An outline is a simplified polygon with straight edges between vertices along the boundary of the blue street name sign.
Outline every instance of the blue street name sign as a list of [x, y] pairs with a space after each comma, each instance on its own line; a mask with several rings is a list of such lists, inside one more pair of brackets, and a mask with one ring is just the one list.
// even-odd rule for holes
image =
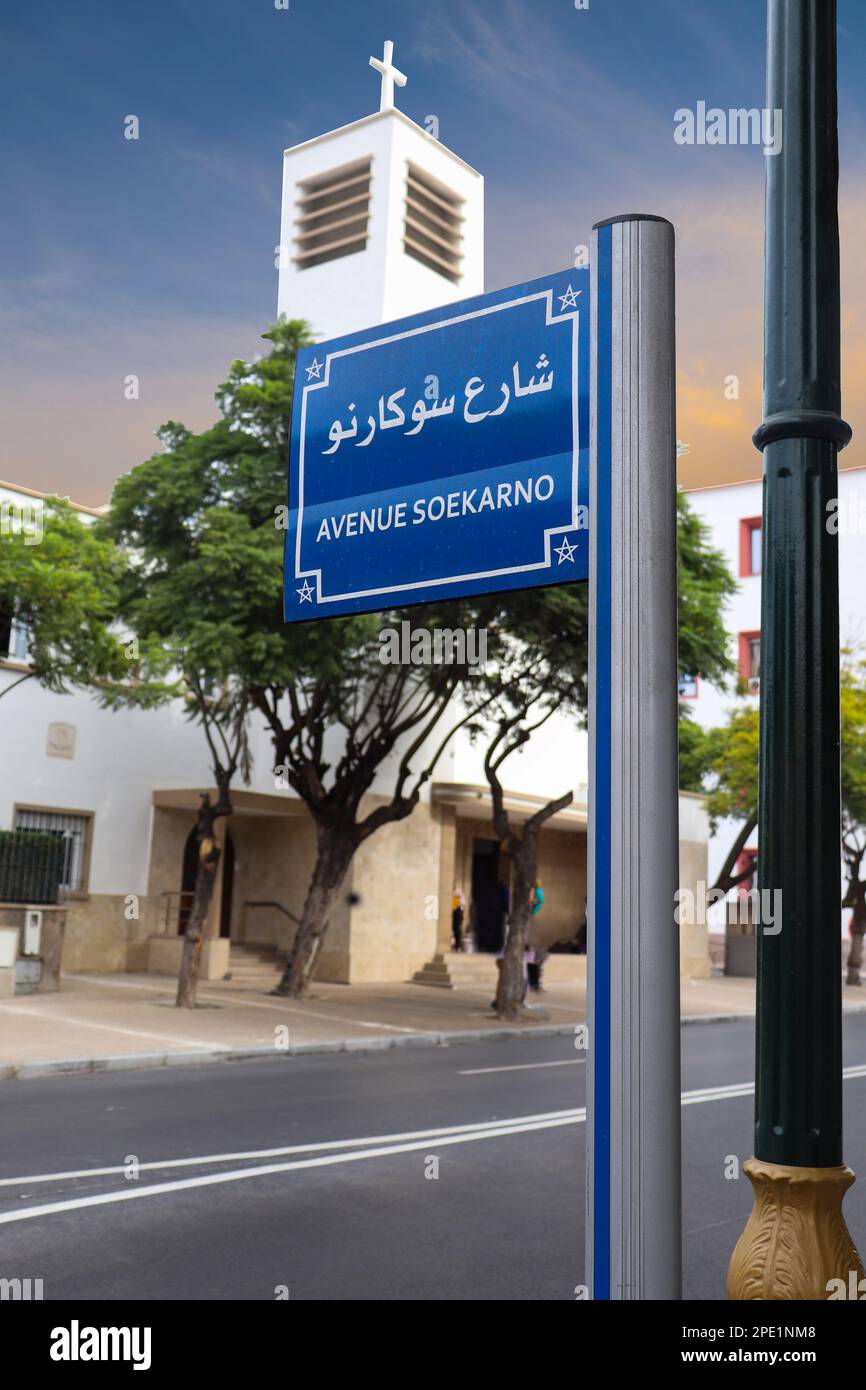
[[298, 354], [292, 418], [285, 574], [285, 619], [290, 622], [367, 612], [589, 578], [589, 270], [573, 269], [304, 349]]

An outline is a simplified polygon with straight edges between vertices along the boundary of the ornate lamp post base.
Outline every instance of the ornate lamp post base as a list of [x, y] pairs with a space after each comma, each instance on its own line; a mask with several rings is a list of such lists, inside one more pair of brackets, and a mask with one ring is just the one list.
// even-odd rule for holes
[[862, 1262], [845, 1223], [842, 1208], [843, 1195], [855, 1180], [853, 1172], [845, 1165], [827, 1168], [789, 1166], [752, 1159], [743, 1166], [756, 1195], [753, 1210], [733, 1253], [728, 1273], [727, 1292], [731, 1300], [826, 1300], [833, 1289], [832, 1280], [842, 1280], [846, 1291], [841, 1297], [860, 1297], [859, 1280], [866, 1278]]

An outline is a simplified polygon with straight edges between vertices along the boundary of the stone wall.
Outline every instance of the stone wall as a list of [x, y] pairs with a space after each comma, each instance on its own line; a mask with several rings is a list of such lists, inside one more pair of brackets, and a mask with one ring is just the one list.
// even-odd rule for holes
[[[379, 829], [357, 851], [351, 874], [351, 888], [358, 900], [351, 908], [349, 974], [350, 983], [407, 981], [435, 954], [439, 918], [441, 813], [428, 802], [420, 802], [408, 818]], [[383, 801], [383, 797], [369, 796], [362, 802], [362, 817]]]
[[[679, 801], [679, 824], [680, 842], [679, 849], [680, 871], [679, 886], [695, 895], [699, 885], [703, 884], [705, 893], [708, 868], [708, 820], [703, 797], [681, 791]], [[698, 917], [703, 917], [703, 922], [680, 924], [680, 968], [682, 978], [696, 979], [709, 977], [711, 972], [708, 931], [705, 918], [705, 898], [703, 904], [696, 903]]]
[[586, 834], [579, 831], [560, 831], [552, 829], [543, 830], [539, 836], [538, 855], [538, 877], [544, 893], [544, 903], [538, 915], [539, 934], [548, 947], [554, 943], [572, 941], [584, 916], [587, 890], [586, 867]]
[[250, 901], [278, 901], [298, 918], [301, 913], [312, 873], [315, 853], [315, 827], [311, 818], [304, 812], [296, 817], [276, 817], [252, 816], [235, 818], [230, 827], [235, 846], [235, 873], [232, 920], [232, 939], [247, 944], [274, 945], [283, 953], [289, 948], [295, 933], [295, 925], [276, 909], [246, 907]]
[[[136, 947], [146, 940], [142, 921], [127, 920], [126, 895], [92, 894], [82, 899], [71, 899], [67, 904], [67, 921], [63, 952], [63, 969], [66, 973], [115, 972], [146, 968], [146, 945], [139, 961]], [[144, 909], [145, 899], [140, 899], [140, 910]]]
[[[152, 827], [148, 871], [148, 895], [146, 909], [142, 914], [145, 936], [164, 933], [166, 920], [166, 893], [177, 893], [181, 887], [184, 851], [187, 839], [195, 824], [195, 811], [157, 806], [153, 810]], [[168, 917], [171, 934], [176, 928], [176, 898]]]

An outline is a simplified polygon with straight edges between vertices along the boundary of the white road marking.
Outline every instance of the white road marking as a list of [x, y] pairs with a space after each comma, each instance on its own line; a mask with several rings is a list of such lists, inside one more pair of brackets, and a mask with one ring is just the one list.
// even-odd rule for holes
[[720, 1100], [748, 1096], [754, 1094], [754, 1083], [737, 1083], [726, 1086], [696, 1090], [682, 1093], [681, 1102], [682, 1106], [705, 1103]]
[[537, 1063], [461, 1070], [457, 1073], [464, 1076], [483, 1075], [500, 1072], [508, 1072], [551, 1067], [558, 1067], [576, 1065], [586, 1065], [586, 1059], [567, 1059]]
[[[528, 1116], [428, 1129], [392, 1134], [256, 1150], [142, 1163], [137, 1164], [139, 1171], [193, 1166], [286, 1156], [294, 1154], [389, 1144], [418, 1139], [433, 1139], [450, 1135], [553, 1120], [564, 1121], [586, 1114], [584, 1109], [572, 1109], [540, 1113]], [[115, 1166], [0, 1179], [0, 1186], [18, 1187], [27, 1185], [88, 1177], [124, 1174], [128, 1171], [126, 1165]]]
[[[720, 1087], [702, 1088], [683, 1093], [681, 1099], [683, 1105], [691, 1105], [705, 1103], [721, 1099], [735, 1098], [754, 1094], [754, 1082], [742, 1082]], [[850, 1080], [866, 1077], [866, 1063], [842, 1069], [843, 1080]]]
[[[66, 1211], [116, 1203], [252, 1178], [406, 1153], [429, 1147], [432, 1140], [440, 1147], [583, 1123], [587, 1120], [585, 1107], [515, 1119], [413, 1132], [374, 1139], [366, 1138], [296, 1146], [290, 1148], [175, 1160], [139, 1165], [140, 1169], [179, 1167], [316, 1150], [323, 1156], [206, 1175], [138, 1188], [77, 1198], [1, 1213], [0, 1224], [8, 1224]], [[754, 1090], [754, 1083], [744, 1082], [684, 1092], [681, 1096], [682, 1106], [749, 1096]], [[3, 1186], [22, 1186], [40, 1182], [126, 1172], [124, 1166], [2, 1180]], [[844, 1069], [843, 1080], [866, 1078], [866, 1063]], [[358, 1149], [356, 1145], [378, 1145]], [[322, 1154], [323, 1150], [345, 1150]]]
[[[8, 1212], [0, 1213], [0, 1224], [9, 1224], [67, 1211], [134, 1200], [142, 1198], [299, 1170], [329, 1166], [373, 1158], [386, 1157], [429, 1148], [431, 1142], [429, 1137], [418, 1141], [325, 1156], [195, 1177], [141, 1188], [71, 1199]], [[586, 1112], [566, 1117], [451, 1134], [436, 1139], [436, 1146], [441, 1147], [564, 1126], [581, 1122]]]

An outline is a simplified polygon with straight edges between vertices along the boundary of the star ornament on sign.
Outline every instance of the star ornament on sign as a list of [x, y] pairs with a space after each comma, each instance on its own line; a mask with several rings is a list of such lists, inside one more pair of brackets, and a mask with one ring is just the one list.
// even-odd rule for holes
[[296, 591], [300, 598], [301, 603], [308, 602], [313, 603], [313, 591], [308, 580], [305, 579], [303, 587]]
[[323, 364], [316, 359], [315, 358], [311, 366], [305, 367], [308, 375], [308, 382], [315, 379], [320, 381]]
[[561, 313], [567, 310], [576, 309], [578, 306], [577, 300], [583, 291], [574, 291], [573, 287], [569, 283], [566, 293], [558, 297], [561, 304]]
[[555, 550], [554, 552], [559, 558], [558, 562], [560, 565], [566, 562], [574, 563], [574, 555], [578, 547], [569, 543], [567, 537], [563, 537], [561, 548]]

